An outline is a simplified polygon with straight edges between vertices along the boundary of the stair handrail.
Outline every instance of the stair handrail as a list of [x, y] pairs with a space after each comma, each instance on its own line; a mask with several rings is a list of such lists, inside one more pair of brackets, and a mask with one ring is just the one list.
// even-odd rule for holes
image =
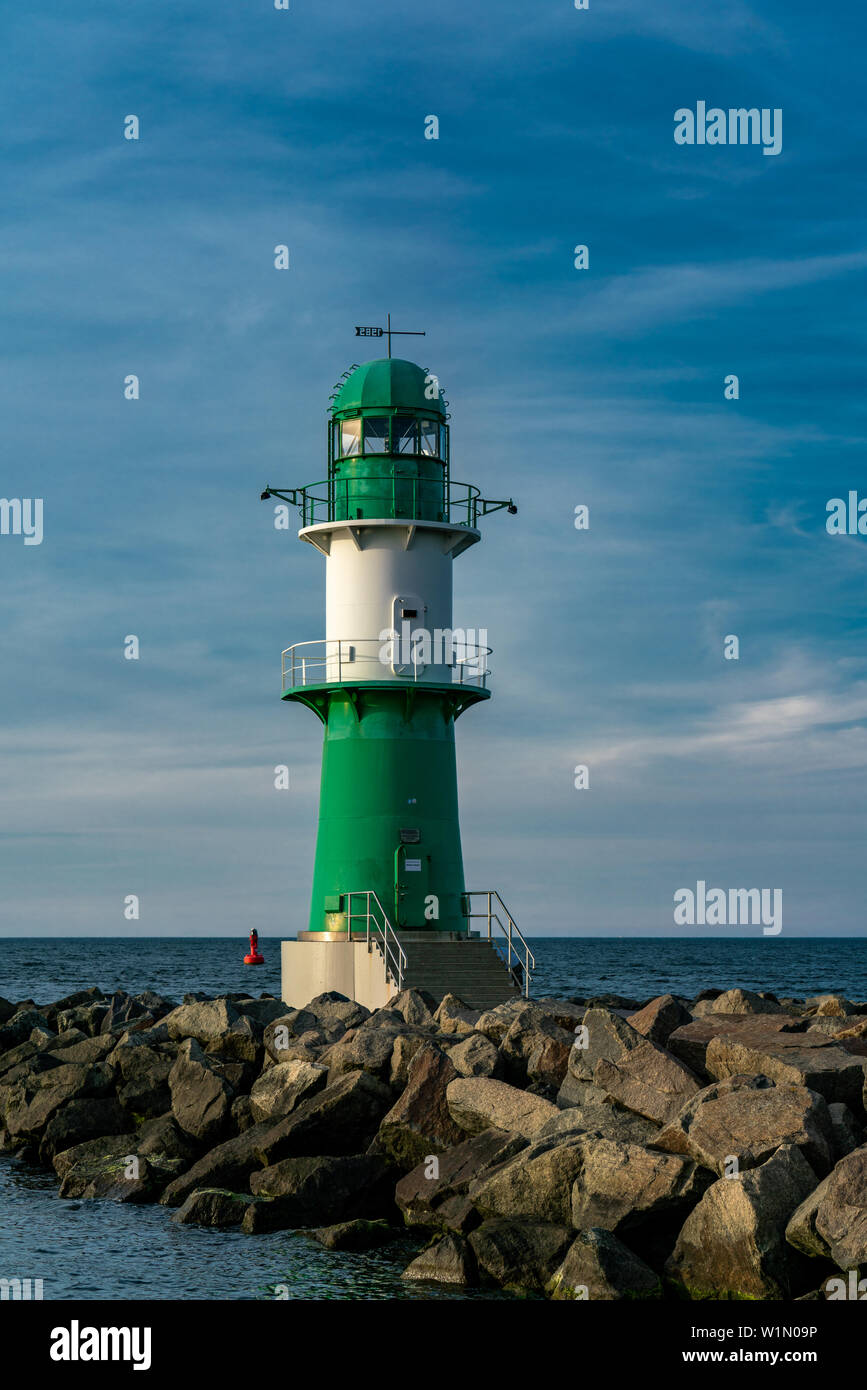
[[[372, 943], [377, 945], [381, 950], [385, 967], [386, 981], [391, 977], [396, 985], [398, 993], [402, 992], [407, 963], [407, 957], [392, 926], [375, 890], [353, 890], [346, 894], [348, 902], [347, 921], [347, 932], [350, 939], [352, 935], [352, 916], [364, 916], [366, 924], [366, 940], [369, 952]], [[352, 912], [352, 899], [357, 896], [364, 897], [366, 905], [363, 912]], [[382, 920], [378, 922], [371, 908], [371, 901], [376, 905]]]
[[[492, 927], [494, 922], [507, 938], [508, 946], [507, 967], [516, 983], [522, 984], [524, 997], [529, 998], [529, 989], [531, 976], [536, 964], [534, 956], [526, 940], [497, 890], [467, 890], [465, 895], [470, 909], [473, 897], [484, 897], [486, 901], [486, 911], [475, 913], [471, 910], [467, 912], [468, 919], [481, 917], [487, 920], [487, 937], [489, 942], [496, 947], [492, 934]], [[517, 967], [521, 965], [518, 948], [514, 948], [515, 956], [515, 966], [512, 965], [513, 933], [524, 949], [523, 981], [519, 981], [516, 973]], [[508, 921], [508, 928], [505, 927], [496, 911], [492, 909], [492, 901], [495, 897]]]

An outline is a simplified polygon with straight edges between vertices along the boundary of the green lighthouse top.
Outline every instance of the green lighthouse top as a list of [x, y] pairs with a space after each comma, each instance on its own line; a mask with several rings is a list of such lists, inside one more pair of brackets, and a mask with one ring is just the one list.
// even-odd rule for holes
[[434, 415], [445, 421], [446, 411], [437, 379], [409, 360], [393, 358], [371, 360], [354, 369], [340, 389], [330, 411], [337, 419], [366, 410], [409, 411]]

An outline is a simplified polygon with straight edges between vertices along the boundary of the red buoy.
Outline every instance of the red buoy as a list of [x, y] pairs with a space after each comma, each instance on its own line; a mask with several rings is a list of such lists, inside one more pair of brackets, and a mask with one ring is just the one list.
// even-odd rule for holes
[[259, 953], [258, 944], [258, 936], [257, 932], [254, 928], [250, 934], [250, 952], [244, 958], [244, 964], [249, 965], [259, 965], [264, 963], [264, 957]]

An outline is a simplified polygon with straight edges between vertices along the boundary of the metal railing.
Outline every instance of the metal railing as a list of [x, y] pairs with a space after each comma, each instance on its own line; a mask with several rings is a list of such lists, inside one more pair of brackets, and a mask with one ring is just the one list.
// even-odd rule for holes
[[427, 634], [427, 647], [417, 631], [405, 643], [397, 633], [393, 639], [318, 639], [294, 644], [282, 652], [282, 693], [311, 685], [363, 681], [386, 680], [458, 684], [486, 690], [490, 671], [486, 663], [492, 648], [454, 639], [454, 633], [443, 634], [439, 644]]
[[335, 477], [310, 484], [294, 490], [304, 527], [329, 521], [380, 518], [420, 518], [422, 512], [434, 512], [437, 520], [474, 528], [478, 521], [480, 490], [476, 486], [439, 478], [428, 478], [391, 473], [386, 475]]
[[[380, 949], [385, 967], [386, 980], [392, 979], [398, 993], [402, 991], [407, 962], [406, 955], [375, 891], [371, 890], [354, 890], [345, 894], [347, 901], [347, 935], [351, 940], [353, 929], [353, 918], [363, 918], [365, 922], [365, 936], [369, 951], [374, 943]], [[365, 908], [353, 911], [353, 898], [365, 898]]]
[[[465, 892], [468, 909], [467, 915], [468, 919], [481, 918], [487, 920], [487, 937], [505, 963], [517, 986], [522, 989], [525, 998], [529, 998], [529, 989], [532, 972], [535, 968], [535, 958], [513, 918], [496, 890], [479, 890]], [[494, 938], [492, 930], [494, 923], [507, 939], [507, 952], [503, 951], [498, 941]], [[485, 898], [487, 908], [481, 912], [471, 911], [473, 898]], [[492, 904], [494, 898], [508, 922], [506, 927]], [[524, 960], [520, 961], [520, 952], [513, 939], [515, 937], [523, 950]], [[515, 962], [513, 966], [513, 952]]]

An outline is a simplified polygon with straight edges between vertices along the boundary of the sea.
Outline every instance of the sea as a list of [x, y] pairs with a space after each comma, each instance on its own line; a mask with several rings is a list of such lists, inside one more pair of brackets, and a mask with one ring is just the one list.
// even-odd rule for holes
[[[59, 1199], [54, 1174], [0, 1154], [0, 1278], [42, 1279], [43, 1299], [290, 1300], [503, 1300], [509, 1294], [406, 1283], [399, 1276], [416, 1249], [405, 1235], [367, 1255], [327, 1251], [301, 1233], [280, 1232], [248, 1237], [238, 1232], [176, 1225], [166, 1207]], [[799, 998], [839, 991], [854, 1001], [867, 1001], [867, 938], [638, 938], [600, 937], [536, 937], [529, 942], [537, 960], [532, 993], [566, 998], [616, 994], [640, 1003], [666, 992], [691, 998], [704, 989], [740, 987]], [[15, 1002], [29, 998], [41, 1005], [96, 984], [105, 992], [154, 990], [179, 1001], [185, 993], [279, 993], [279, 941], [259, 938], [265, 965], [244, 967], [245, 941], [223, 937], [165, 938], [30, 937], [0, 941], [0, 996]]]

